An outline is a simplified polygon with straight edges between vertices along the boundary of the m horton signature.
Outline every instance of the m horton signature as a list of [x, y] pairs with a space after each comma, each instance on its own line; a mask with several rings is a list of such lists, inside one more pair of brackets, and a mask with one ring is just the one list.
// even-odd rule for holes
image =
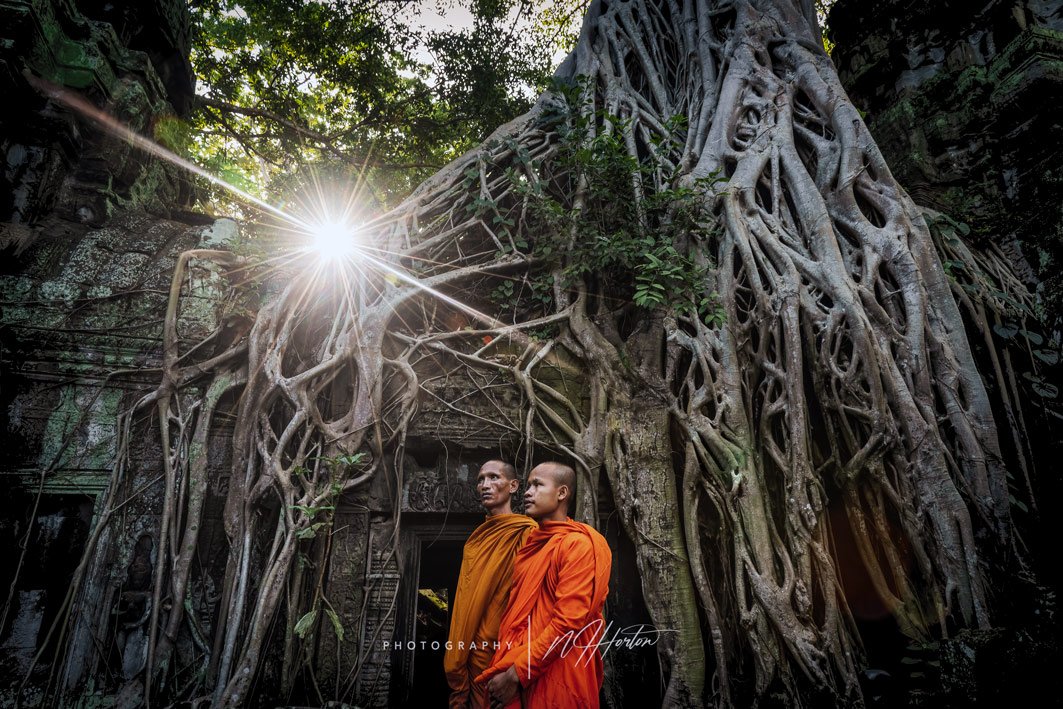
[[614, 629], [612, 620], [606, 625], [604, 619], [597, 619], [580, 629], [571, 631], [557, 637], [544, 654], [546, 658], [556, 651], [559, 657], [564, 657], [573, 652], [579, 652], [577, 663], [589, 663], [594, 656], [594, 650], [600, 649], [603, 659], [611, 648], [635, 649], [655, 646], [663, 634], [676, 632], [675, 630], [657, 629], [652, 625], [640, 624], [621, 627]]
[[[611, 648], [635, 649], [655, 646], [663, 634], [677, 632], [673, 630], [658, 629], [648, 624], [638, 624], [615, 628], [612, 620], [606, 625], [604, 620], [598, 619], [577, 630], [569, 631], [555, 638], [545, 653], [544, 658], [556, 652], [559, 657], [564, 657], [573, 652], [579, 652], [579, 661], [589, 662], [594, 649], [601, 649], [603, 658]], [[430, 641], [424, 640], [386, 641], [382, 642], [382, 650], [450, 650], [456, 647], [460, 649], [499, 649], [503, 644], [498, 641], [478, 643], [474, 642]], [[511, 643], [506, 642], [507, 649], [511, 648]]]

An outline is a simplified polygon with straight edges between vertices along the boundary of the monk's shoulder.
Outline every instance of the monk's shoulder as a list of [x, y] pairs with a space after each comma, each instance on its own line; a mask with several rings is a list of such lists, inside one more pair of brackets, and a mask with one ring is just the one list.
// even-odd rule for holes
[[540, 527], [532, 518], [522, 515], [518, 515], [516, 519], [511, 523], [510, 529], [513, 536], [521, 540], [522, 544], [532, 533]]
[[579, 536], [585, 539], [590, 543], [604, 542], [606, 541], [603, 535], [594, 527], [589, 524], [581, 522], [574, 522], [582, 530], [583, 534], [571, 534], [568, 536]]
[[590, 525], [585, 523], [581, 524], [591, 539], [592, 537], [594, 543], [607, 544], [607, 540], [605, 538], [597, 529]]
[[567, 534], [560, 540], [559, 547], [563, 551], [571, 553], [588, 553], [593, 550], [594, 545], [592, 541], [586, 534], [574, 531]]
[[568, 556], [591, 557], [608, 549], [608, 542], [598, 531], [589, 525], [582, 523], [578, 523], [582, 531], [574, 530], [566, 534], [558, 545], [559, 552]]

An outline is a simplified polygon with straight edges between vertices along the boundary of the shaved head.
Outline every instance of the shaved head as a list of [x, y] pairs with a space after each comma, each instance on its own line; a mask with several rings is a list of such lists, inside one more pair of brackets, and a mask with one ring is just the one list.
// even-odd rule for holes
[[573, 468], [562, 463], [552, 462], [546, 462], [537, 467], [543, 472], [552, 476], [557, 486], [566, 485], [574, 494], [576, 483], [576, 475]]
[[484, 463], [481, 467], [481, 470], [490, 466], [494, 467], [500, 472], [509, 480], [517, 480], [517, 475], [515, 467], [509, 463], [498, 459], [493, 459]]
[[566, 519], [574, 497], [576, 481], [576, 476], [573, 468], [565, 464], [551, 461], [539, 464], [528, 475], [528, 488], [524, 496], [527, 514], [541, 523], [549, 521], [562, 521]]

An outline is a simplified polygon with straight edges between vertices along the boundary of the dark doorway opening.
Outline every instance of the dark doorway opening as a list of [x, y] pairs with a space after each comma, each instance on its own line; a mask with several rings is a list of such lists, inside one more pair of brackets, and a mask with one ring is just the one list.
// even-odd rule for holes
[[445, 704], [449, 691], [442, 665], [450, 624], [451, 608], [458, 579], [464, 541], [439, 541], [422, 550], [420, 574], [416, 604], [415, 634], [418, 643], [414, 658], [412, 685], [410, 699], [411, 705], [420, 707]]
[[397, 649], [392, 652], [392, 669], [391, 706], [406, 707], [447, 706], [449, 691], [443, 668], [445, 645], [449, 631], [452, 605], [459, 575], [464, 544], [472, 530], [484, 520], [482, 515], [456, 518], [452, 514], [445, 523], [429, 521], [407, 525], [402, 536], [406, 554], [401, 581], [396, 632]]
[[[5, 520], [0, 526], [4, 542], [0, 556], [0, 586], [5, 594], [11, 589], [4, 626], [0, 631], [0, 671], [7, 677], [21, 677], [29, 667], [31, 658], [43, 647], [49, 628], [60, 612], [75, 570], [81, 558], [90, 529], [94, 499], [85, 495], [55, 494], [42, 494], [33, 514], [33, 499], [27, 494], [16, 492], [11, 495], [17, 503], [19, 496], [25, 497], [25, 517]], [[57, 639], [53, 636], [42, 657], [49, 658], [55, 649]], [[24, 554], [21, 548], [22, 543], [27, 545]]]

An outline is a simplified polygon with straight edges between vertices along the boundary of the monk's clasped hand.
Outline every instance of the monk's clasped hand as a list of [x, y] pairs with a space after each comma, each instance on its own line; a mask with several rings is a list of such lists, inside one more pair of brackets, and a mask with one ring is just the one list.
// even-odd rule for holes
[[504, 672], [497, 675], [490, 680], [487, 685], [487, 691], [490, 696], [492, 709], [503, 707], [514, 699], [518, 694], [520, 686], [515, 667], [512, 666]]

